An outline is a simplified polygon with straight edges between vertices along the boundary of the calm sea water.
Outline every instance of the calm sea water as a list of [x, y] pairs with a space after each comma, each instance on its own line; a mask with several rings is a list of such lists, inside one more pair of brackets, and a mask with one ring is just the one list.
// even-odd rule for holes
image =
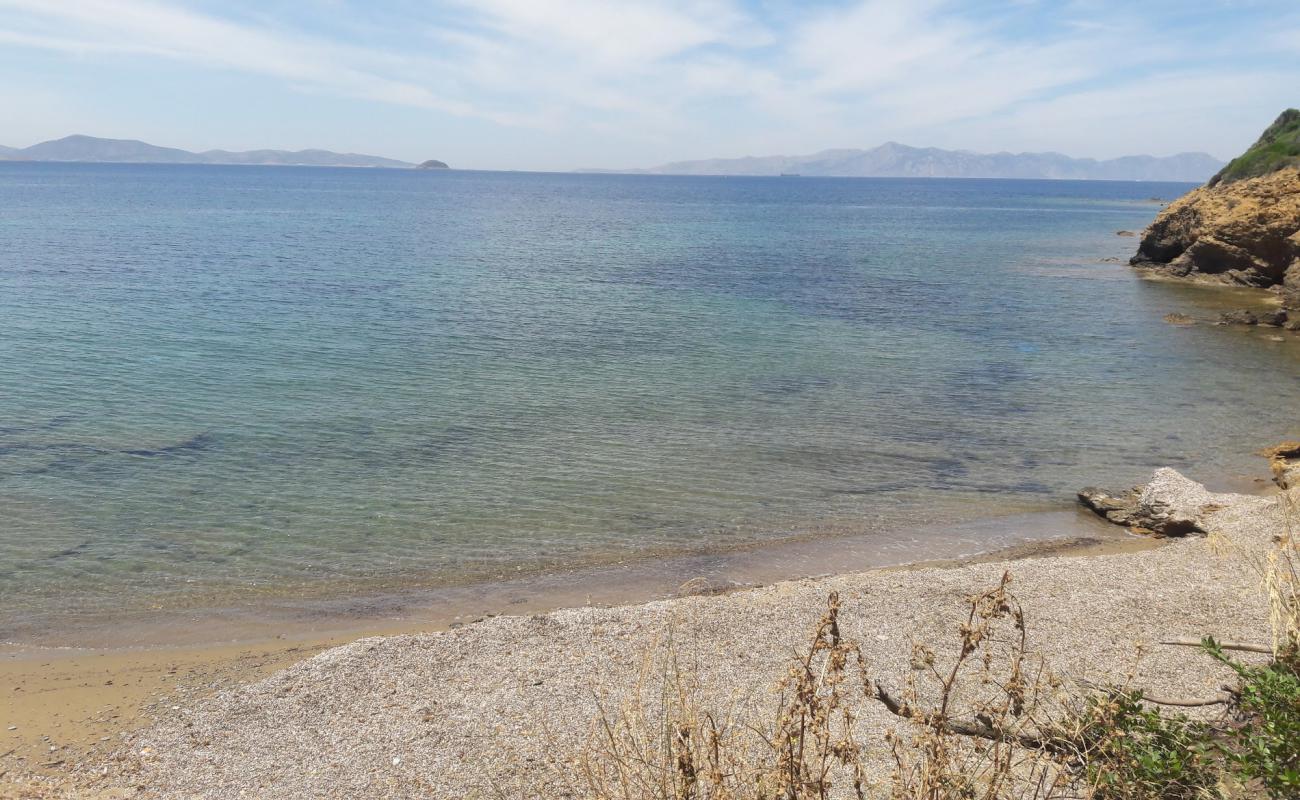
[[280, 595], [324, 600], [394, 586], [440, 586], [535, 569], [727, 547], [806, 534], [871, 534], [930, 522], [1067, 506], [1080, 485], [1137, 481], [1152, 465], [1173, 464], [1205, 477], [1263, 472], [1249, 452], [1297, 429], [1300, 383], [1296, 347], [1225, 329], [1169, 327], [1160, 316], [1228, 301], [1204, 291], [1140, 281], [1121, 263], [1135, 245], [1115, 230], [1140, 228], [1186, 185], [1014, 181], [707, 178], [285, 168], [0, 164], [0, 641], [142, 613], [171, 613]]

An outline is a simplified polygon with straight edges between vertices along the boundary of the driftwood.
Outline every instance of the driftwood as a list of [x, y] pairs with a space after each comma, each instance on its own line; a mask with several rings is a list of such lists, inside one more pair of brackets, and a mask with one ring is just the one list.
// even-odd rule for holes
[[945, 718], [935, 714], [924, 714], [916, 711], [890, 694], [879, 681], [874, 681], [875, 696], [890, 712], [896, 716], [929, 726], [941, 732], [1017, 745], [1028, 749], [1044, 751], [1062, 755], [1075, 754], [1075, 749], [1070, 742], [1059, 737], [1043, 736], [999, 730], [981, 721]]
[[[1229, 686], [1222, 686], [1221, 689], [1226, 695], [1209, 698], [1199, 699], [1164, 698], [1152, 695], [1144, 691], [1141, 694], [1141, 700], [1158, 705], [1181, 707], [1200, 707], [1214, 705], [1222, 705], [1231, 703], [1235, 694]], [[1078, 680], [1079, 685], [1094, 692], [1106, 692], [1109, 688], [1088, 680]]]
[[[1269, 654], [1273, 654], [1274, 650], [1270, 646], [1253, 643], [1215, 640], [1215, 643], [1220, 649]], [[1199, 647], [1203, 646], [1203, 640], [1191, 637], [1179, 637], [1168, 640], [1162, 640], [1159, 644], [1166, 645]]]
[[1231, 698], [1227, 697], [1220, 697], [1201, 699], [1188, 699], [1162, 698], [1144, 694], [1141, 696], [1144, 701], [1159, 705], [1182, 707], [1199, 707], [1215, 705], [1227, 704], [1231, 702]]
[[[945, 733], [1017, 745], [1027, 749], [1048, 752], [1058, 755], [1077, 756], [1077, 744], [1061, 737], [1010, 732], [999, 730], [979, 720], [945, 719], [936, 714], [923, 714], [916, 711], [890, 694], [879, 681], [874, 681], [875, 697], [895, 716], [923, 724]], [[1231, 703], [1231, 697], [1220, 697], [1201, 699], [1160, 698], [1143, 693], [1142, 700], [1160, 705], [1182, 707], [1201, 707]]]

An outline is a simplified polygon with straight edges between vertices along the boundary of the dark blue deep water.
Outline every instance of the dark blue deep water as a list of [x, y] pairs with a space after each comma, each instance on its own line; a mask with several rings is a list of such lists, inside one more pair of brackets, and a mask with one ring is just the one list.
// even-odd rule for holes
[[1294, 344], [1267, 342], [1262, 333], [1162, 323], [1169, 311], [1209, 314], [1238, 300], [1219, 292], [1140, 281], [1123, 263], [1136, 244], [1115, 231], [1140, 229], [1186, 185], [1033, 181], [714, 178], [324, 169], [0, 163], [0, 640], [135, 611], [202, 608], [260, 594], [329, 599], [396, 585], [434, 586], [535, 569], [716, 548], [805, 534], [865, 534], [935, 521], [1068, 506], [1082, 484], [1122, 485], [1165, 463], [1205, 477], [1261, 472], [1249, 452], [1295, 431], [1300, 409], [1300, 357]]

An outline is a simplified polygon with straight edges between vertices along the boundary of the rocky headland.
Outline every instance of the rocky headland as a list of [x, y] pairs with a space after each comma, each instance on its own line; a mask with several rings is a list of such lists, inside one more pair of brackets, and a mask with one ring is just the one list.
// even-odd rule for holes
[[1265, 314], [1236, 314], [1225, 322], [1252, 324], [1273, 324], [1300, 331], [1300, 112], [1292, 108], [1283, 113], [1248, 151], [1228, 164], [1205, 185], [1169, 204], [1143, 233], [1132, 264], [1157, 276], [1268, 289], [1280, 295], [1282, 309]]

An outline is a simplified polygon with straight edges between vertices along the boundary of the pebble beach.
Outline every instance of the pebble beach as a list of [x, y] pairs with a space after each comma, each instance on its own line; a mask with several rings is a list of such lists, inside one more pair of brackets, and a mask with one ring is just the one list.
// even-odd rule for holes
[[[1026, 610], [1030, 649], [1057, 673], [1078, 683], [1126, 681], [1164, 698], [1212, 696], [1230, 675], [1196, 648], [1161, 645], [1171, 638], [1211, 634], [1221, 638], [1268, 641], [1267, 601], [1249, 554], [1263, 552], [1288, 526], [1289, 495], [1208, 495], [1191, 482], [1208, 535], [1169, 540], [1154, 548], [1101, 555], [1037, 557], [1011, 561], [876, 571], [784, 582], [747, 590], [609, 608], [571, 608], [546, 614], [494, 617], [453, 631], [367, 638], [325, 651], [258, 681], [158, 707], [153, 724], [131, 735], [114, 757], [74, 779], [86, 796], [132, 796], [165, 798], [308, 797], [584, 797], [572, 766], [592, 741], [594, 720], [645, 685], [645, 665], [668, 644], [698, 679], [702, 696], [733, 714], [759, 714], [771, 705], [776, 685], [834, 591], [841, 595], [843, 634], [861, 644], [871, 675], [896, 687], [906, 678], [914, 643], [926, 643], [942, 656], [964, 614], [966, 599], [1011, 573], [1012, 589]], [[888, 752], [882, 736], [899, 722], [881, 706], [868, 704], [859, 723], [877, 781], [888, 779]]]

